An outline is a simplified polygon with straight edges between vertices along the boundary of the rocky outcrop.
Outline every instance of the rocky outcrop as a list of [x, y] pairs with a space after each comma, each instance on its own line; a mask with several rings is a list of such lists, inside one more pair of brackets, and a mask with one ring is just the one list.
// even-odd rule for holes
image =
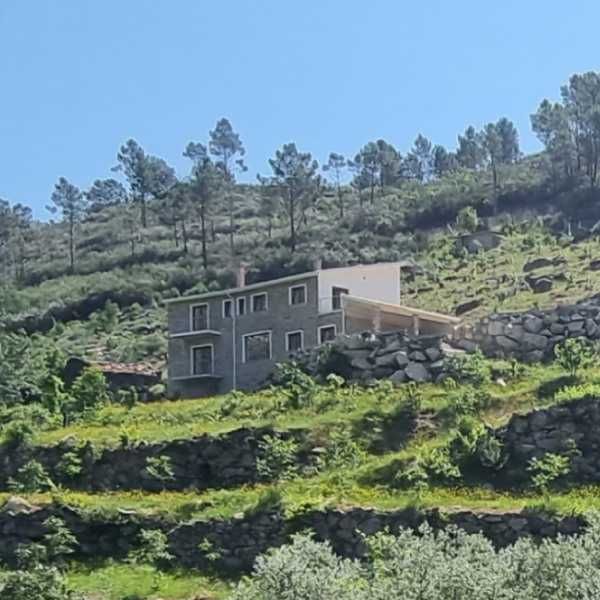
[[[170, 551], [177, 563], [187, 567], [235, 574], [250, 570], [256, 557], [268, 549], [287, 543], [294, 532], [312, 530], [318, 539], [329, 541], [336, 552], [348, 558], [362, 558], [366, 551], [364, 536], [387, 530], [396, 533], [402, 528], [416, 529], [425, 522], [437, 530], [453, 525], [470, 533], [480, 532], [499, 547], [508, 545], [523, 537], [552, 538], [560, 534], [570, 535], [581, 531], [586, 522], [581, 517], [556, 517], [524, 512], [482, 512], [464, 511], [443, 513], [436, 510], [420, 511], [413, 509], [386, 511], [359, 508], [310, 511], [286, 521], [281, 510], [276, 507], [254, 513], [240, 514], [229, 519], [200, 520], [181, 523], [174, 523], [165, 519], [124, 512], [111, 516], [74, 510], [65, 506], [32, 507], [25, 510], [12, 510], [5, 505], [0, 511], [0, 558], [8, 562], [14, 561], [16, 548], [21, 545], [42, 541], [47, 531], [45, 521], [52, 516], [61, 518], [77, 540], [76, 558], [123, 558], [138, 545], [142, 529], [160, 529], [167, 535]], [[18, 507], [22, 502], [11, 502]]]
[[[142, 443], [116, 448], [109, 448], [98, 451], [90, 444], [79, 445], [75, 438], [67, 438], [58, 445], [47, 447], [37, 447], [32, 450], [9, 449], [0, 453], [0, 486], [5, 490], [9, 479], [15, 477], [19, 468], [32, 458], [41, 463], [54, 483], [70, 488], [89, 491], [128, 490], [144, 490], [148, 491], [219, 488], [228, 488], [258, 482], [261, 478], [257, 468], [257, 461], [264, 454], [260, 443], [267, 435], [286, 439], [294, 437], [301, 445], [306, 438], [303, 430], [276, 431], [269, 428], [255, 429], [244, 428], [218, 435], [203, 435], [195, 438], [174, 440], [154, 444]], [[309, 452], [300, 450], [296, 459], [303, 465], [309, 458]], [[76, 463], [80, 472], [76, 475], [67, 467]]]
[[454, 340], [456, 345], [469, 351], [478, 346], [489, 357], [513, 357], [526, 362], [535, 362], [553, 357], [554, 347], [568, 338], [580, 337], [592, 340], [600, 339], [600, 298], [594, 297], [582, 303], [571, 305], [564, 305], [548, 310], [533, 310], [516, 313], [498, 313], [485, 318], [476, 323], [470, 331], [466, 331], [461, 339]]

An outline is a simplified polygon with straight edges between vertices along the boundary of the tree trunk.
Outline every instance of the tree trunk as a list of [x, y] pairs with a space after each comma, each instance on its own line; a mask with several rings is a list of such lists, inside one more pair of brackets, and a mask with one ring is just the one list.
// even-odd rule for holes
[[234, 205], [233, 196], [230, 196], [229, 201], [229, 235], [230, 253], [232, 257], [235, 256], [234, 231]]
[[185, 224], [185, 218], [183, 218], [181, 224], [182, 235], [183, 249], [184, 254], [188, 255], [188, 239], [187, 232]]
[[179, 246], [179, 238], [178, 233], [177, 222], [176, 218], [173, 218], [173, 230], [175, 246], [177, 249]]
[[340, 219], [344, 219], [344, 210], [343, 195], [340, 186], [338, 182], [337, 194], [338, 192], [338, 201], [339, 215]]
[[69, 222], [69, 246], [70, 266], [70, 270], [72, 274], [74, 271], [74, 221], [72, 217]]
[[206, 217], [205, 212], [203, 207], [200, 212], [201, 227], [202, 239], [202, 256], [203, 268], [206, 270], [208, 267], [207, 249], [206, 236]]
[[294, 253], [296, 248], [296, 238], [295, 215], [295, 198], [290, 194], [290, 212], [289, 210], [290, 216], [290, 244], [291, 252]]
[[145, 192], [143, 192], [140, 197], [141, 209], [141, 226], [144, 228], [148, 227], [147, 226], [147, 220], [146, 205]]

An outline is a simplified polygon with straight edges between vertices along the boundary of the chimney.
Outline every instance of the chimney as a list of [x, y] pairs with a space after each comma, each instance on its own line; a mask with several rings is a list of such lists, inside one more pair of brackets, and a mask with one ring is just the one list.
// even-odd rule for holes
[[315, 258], [313, 262], [313, 269], [314, 271], [318, 271], [322, 270], [323, 267], [322, 262], [323, 262], [321, 258]]
[[247, 265], [243, 263], [239, 265], [236, 275], [237, 283], [237, 287], [241, 288], [245, 287], [246, 283]]

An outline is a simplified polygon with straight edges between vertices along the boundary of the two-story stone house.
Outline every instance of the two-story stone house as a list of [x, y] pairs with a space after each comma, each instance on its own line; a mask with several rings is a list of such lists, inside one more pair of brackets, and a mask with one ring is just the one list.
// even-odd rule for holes
[[[267, 378], [276, 363], [285, 360], [294, 352], [325, 343], [338, 335], [372, 328], [382, 330], [382, 324], [395, 329], [419, 327], [417, 312], [427, 321], [429, 313], [399, 306], [401, 263], [380, 263], [339, 268], [323, 269], [264, 282], [246, 285], [241, 271], [237, 288], [168, 300], [169, 356], [169, 392], [172, 396], [193, 397], [226, 392], [233, 389], [254, 389]], [[444, 328], [449, 322], [442, 319], [438, 324]]]

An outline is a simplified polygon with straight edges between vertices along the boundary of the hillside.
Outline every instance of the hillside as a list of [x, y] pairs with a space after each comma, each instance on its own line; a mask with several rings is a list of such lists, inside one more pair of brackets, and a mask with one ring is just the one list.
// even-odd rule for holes
[[[61, 177], [50, 195], [58, 217], [45, 223], [33, 220], [26, 206], [0, 203], [0, 592], [14, 585], [46, 599], [72, 598], [68, 588], [84, 593], [86, 600], [240, 598], [250, 590], [261, 600], [261, 568], [297, 568], [285, 557], [307, 546], [330, 567], [366, 582], [382, 564], [382, 548], [398, 548], [381, 534], [385, 531], [424, 540], [450, 564], [442, 532], [455, 525], [458, 547], [478, 547], [491, 563], [510, 560], [510, 548], [541, 561], [532, 540], [550, 555], [570, 556], [564, 548], [585, 548], [598, 532], [591, 511], [600, 510], [600, 376], [597, 367], [600, 333], [600, 197], [596, 180], [600, 154], [589, 151], [598, 135], [588, 111], [573, 111], [581, 81], [576, 75], [569, 82], [573, 98], [551, 106], [542, 103], [531, 122], [545, 149], [532, 157], [520, 154], [516, 127], [505, 118], [459, 135], [456, 150], [435, 146], [421, 135], [405, 155], [383, 140], [366, 143], [351, 161], [332, 152], [323, 168], [293, 144], [284, 144], [269, 162], [272, 174], [241, 184], [243, 144], [226, 119], [219, 120], [206, 145], [192, 142], [183, 151], [192, 164], [189, 176], [178, 180], [164, 159], [148, 155], [131, 139], [117, 151], [118, 179], [101, 179], [83, 192]], [[69, 356], [97, 362], [133, 363], [159, 371], [166, 369], [166, 299], [233, 286], [238, 265], [248, 265], [248, 283], [312, 270], [315, 260], [327, 267], [404, 260], [402, 303], [424, 309], [460, 315], [465, 320], [456, 339], [410, 339], [403, 333], [339, 339], [297, 362], [280, 366], [271, 384], [256, 392], [172, 401], [158, 383], [146, 402], [135, 388], [110, 389], [102, 371], [92, 366], [70, 380], [64, 369]], [[363, 559], [371, 552], [376, 561], [349, 564], [342, 559]], [[409, 366], [417, 363], [421, 376], [409, 376]], [[252, 579], [243, 579], [257, 564], [262, 565]], [[312, 530], [314, 541], [297, 535]]]

